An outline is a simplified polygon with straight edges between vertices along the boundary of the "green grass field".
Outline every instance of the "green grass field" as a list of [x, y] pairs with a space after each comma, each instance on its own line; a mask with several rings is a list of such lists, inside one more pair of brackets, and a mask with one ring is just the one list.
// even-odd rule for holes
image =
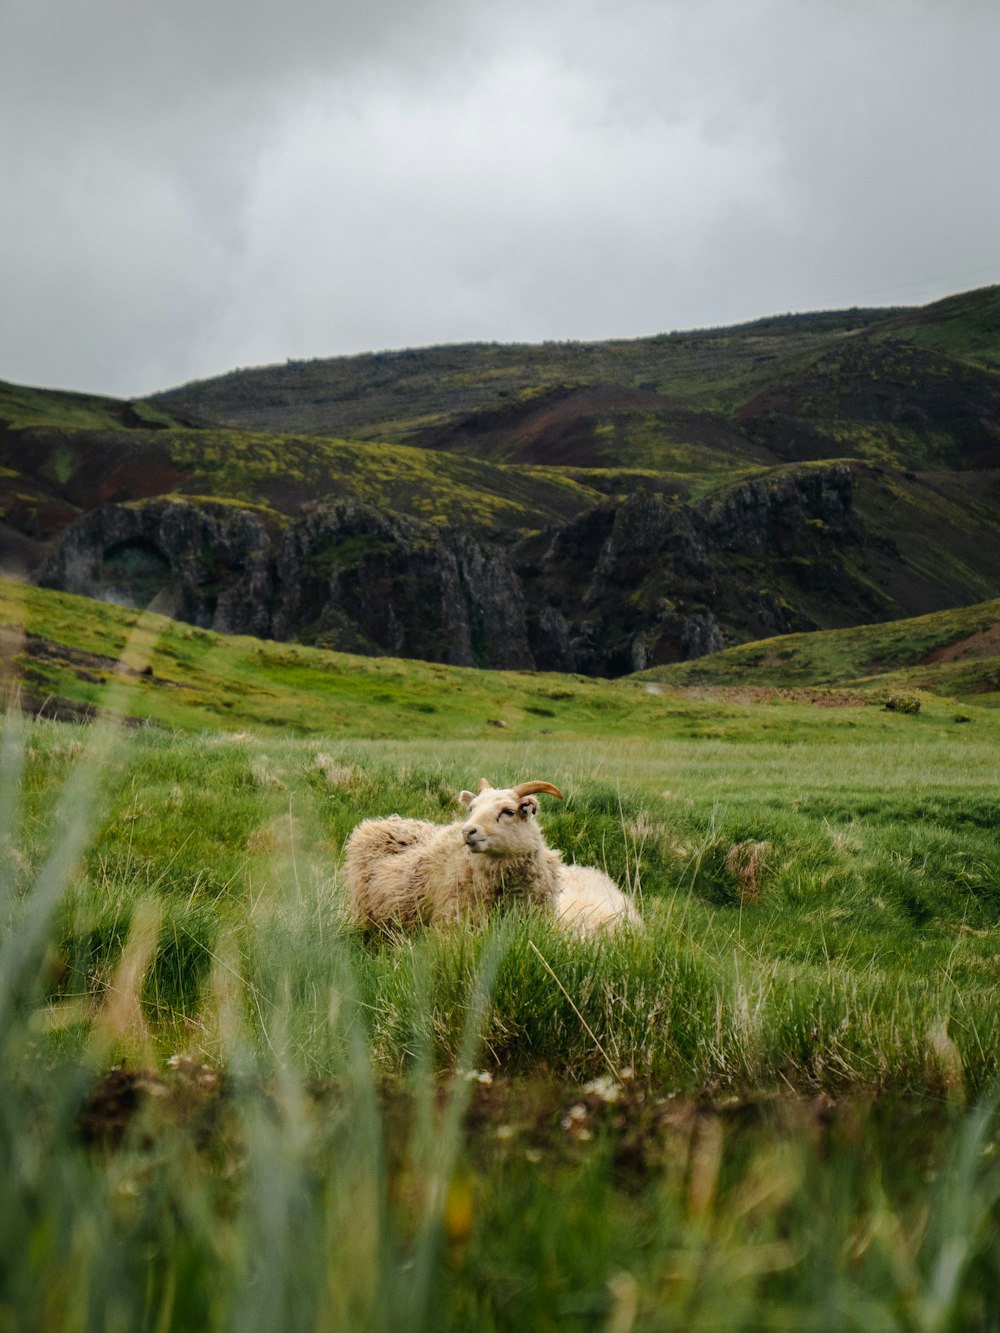
[[[928, 1329], [991, 1328], [1000, 1260], [997, 967], [1000, 962], [1000, 711], [968, 698], [921, 692], [919, 712], [887, 711], [876, 686], [845, 690], [876, 651], [871, 641], [798, 636], [824, 653], [783, 692], [730, 665], [719, 689], [463, 671], [221, 638], [156, 618], [5, 583], [0, 618], [8, 679], [42, 716], [7, 711], [0, 743], [0, 1147], [6, 1199], [0, 1214], [0, 1329]], [[531, 914], [511, 914], [484, 927], [369, 940], [344, 925], [338, 869], [343, 842], [358, 819], [392, 812], [448, 821], [455, 791], [484, 775], [499, 784], [531, 776], [557, 783], [566, 800], [544, 798], [543, 827], [567, 859], [603, 866], [641, 900], [644, 929], [601, 942], [564, 938]], [[975, 608], [944, 626], [878, 627], [887, 667], [979, 630], [990, 609]], [[98, 710], [89, 724], [45, 716], [71, 706]]]

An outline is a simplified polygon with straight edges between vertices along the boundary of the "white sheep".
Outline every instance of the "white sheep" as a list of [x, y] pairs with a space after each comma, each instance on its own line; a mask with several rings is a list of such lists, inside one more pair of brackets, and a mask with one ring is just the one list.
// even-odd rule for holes
[[483, 917], [495, 904], [522, 901], [536, 905], [568, 929], [588, 933], [638, 919], [631, 905], [605, 874], [588, 868], [563, 866], [560, 853], [548, 847], [537, 824], [538, 792], [562, 798], [559, 789], [546, 782], [525, 782], [511, 788], [493, 788], [484, 777], [478, 793], [461, 791], [457, 800], [467, 808], [467, 818], [446, 826], [397, 816], [365, 821], [356, 827], [346, 844], [343, 872], [351, 918], [359, 927], [408, 927], [419, 922], [446, 921]]

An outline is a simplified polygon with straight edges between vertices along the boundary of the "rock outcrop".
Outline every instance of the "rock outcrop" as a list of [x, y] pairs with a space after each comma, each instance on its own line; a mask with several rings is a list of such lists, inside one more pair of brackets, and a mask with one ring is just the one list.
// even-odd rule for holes
[[274, 585], [271, 563], [275, 532], [258, 512], [230, 504], [162, 499], [105, 505], [82, 516], [66, 529], [55, 557], [41, 575], [40, 583], [130, 606], [145, 606], [153, 597], [167, 592], [172, 615], [188, 623], [225, 632], [266, 636], [270, 631]]
[[693, 506], [656, 492], [636, 491], [623, 500], [603, 503], [567, 524], [506, 549], [465, 533], [349, 501], [305, 505], [299, 517], [281, 522], [271, 514], [232, 504], [164, 498], [104, 506], [70, 526], [43, 581], [66, 590], [140, 606], [166, 588], [176, 617], [206, 628], [316, 644], [340, 650], [502, 668], [532, 668], [615, 676], [656, 664], [698, 657], [747, 638], [816, 627], [807, 609], [815, 592], [834, 599], [856, 594], [839, 554], [864, 536], [853, 514], [853, 476], [847, 464], [781, 470], [752, 478]]
[[502, 551], [460, 532], [451, 533], [435, 525], [385, 513], [353, 501], [306, 506], [300, 519], [288, 525], [274, 559], [275, 598], [270, 634], [279, 639], [298, 638], [341, 650], [443, 661], [456, 665], [531, 668], [533, 662], [526, 638], [523, 592]]
[[539, 667], [614, 676], [661, 663], [700, 657], [743, 638], [816, 628], [816, 622], [796, 600], [767, 586], [777, 581], [792, 591], [821, 585], [834, 591], [841, 572], [838, 551], [861, 540], [862, 532], [852, 513], [853, 479], [849, 466], [834, 464], [755, 477], [693, 507], [658, 493], [636, 492], [619, 503], [602, 505], [543, 539], [526, 542], [519, 568], [533, 613], [529, 623], [532, 649]]
[[304, 506], [301, 516], [281, 527], [252, 510], [230, 505], [173, 498], [102, 507], [71, 524], [41, 581], [47, 585], [128, 605], [142, 606], [163, 592], [176, 618], [217, 631], [308, 642], [345, 651], [438, 660], [458, 665], [531, 668], [522, 588], [502, 551], [467, 536], [349, 501]]

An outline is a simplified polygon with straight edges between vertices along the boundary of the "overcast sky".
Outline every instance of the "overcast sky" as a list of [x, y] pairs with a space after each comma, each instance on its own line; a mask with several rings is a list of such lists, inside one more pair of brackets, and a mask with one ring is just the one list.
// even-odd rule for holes
[[874, 304], [911, 304], [1000, 280], [1000, 3], [978, 0], [0, 0], [0, 379], [132, 396], [248, 364], [450, 341], [624, 337], [733, 322], [775, 312]]

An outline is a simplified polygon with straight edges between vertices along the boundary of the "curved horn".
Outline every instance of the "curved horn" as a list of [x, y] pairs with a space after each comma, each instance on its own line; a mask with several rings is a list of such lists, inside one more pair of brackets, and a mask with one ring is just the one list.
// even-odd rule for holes
[[480, 781], [478, 790], [481, 792], [485, 790], [490, 789], [491, 785], [489, 781], [484, 776]]
[[513, 788], [514, 793], [519, 797], [525, 796], [537, 793], [546, 793], [562, 799], [564, 795], [558, 788], [547, 782], [530, 781], [520, 784]]

